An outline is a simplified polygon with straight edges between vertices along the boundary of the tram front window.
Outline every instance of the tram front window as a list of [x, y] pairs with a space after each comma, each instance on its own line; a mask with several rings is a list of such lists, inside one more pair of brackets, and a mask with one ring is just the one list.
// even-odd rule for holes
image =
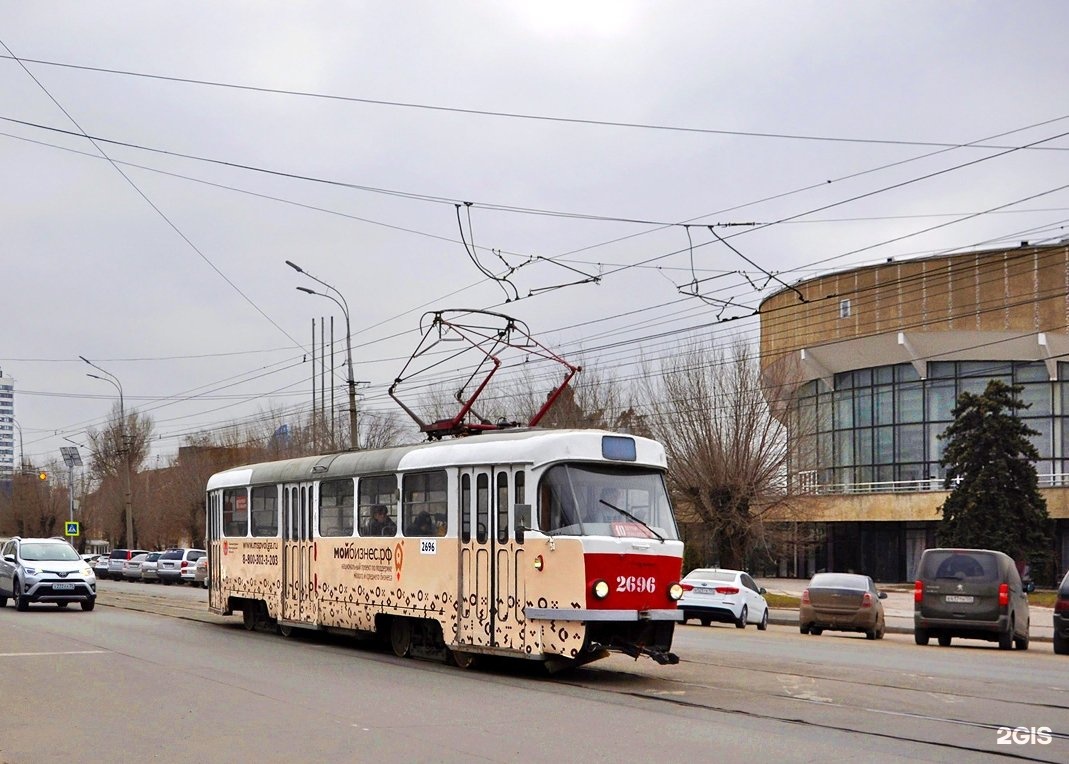
[[679, 539], [662, 474], [655, 470], [598, 465], [572, 464], [554, 466], [541, 479], [539, 494], [539, 530], [549, 535], [597, 535], [623, 537], [656, 538], [667, 540]]

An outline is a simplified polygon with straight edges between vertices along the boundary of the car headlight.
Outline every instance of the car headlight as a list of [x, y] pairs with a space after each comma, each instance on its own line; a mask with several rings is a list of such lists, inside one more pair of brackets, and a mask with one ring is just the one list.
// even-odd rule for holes
[[80, 573], [83, 577], [88, 578], [93, 576], [93, 572], [91, 568], [87, 567], [81, 569]]
[[682, 586], [679, 582], [671, 584], [668, 588], [668, 595], [671, 600], [678, 601], [682, 596], [684, 591]]
[[28, 577], [35, 577], [39, 575], [39, 574], [43, 572], [42, 570], [29, 567], [24, 567], [24, 574]]
[[592, 587], [592, 592], [597, 599], [605, 599], [609, 594], [609, 585], [604, 579], [600, 579], [595, 581]]

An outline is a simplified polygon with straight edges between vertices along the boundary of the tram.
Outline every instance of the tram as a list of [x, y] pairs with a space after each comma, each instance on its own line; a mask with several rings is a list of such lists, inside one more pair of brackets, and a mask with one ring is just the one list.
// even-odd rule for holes
[[209, 608], [219, 616], [240, 612], [247, 629], [274, 627], [286, 637], [301, 628], [380, 638], [398, 656], [438, 657], [465, 668], [481, 656], [505, 656], [544, 662], [551, 671], [584, 664], [617, 652], [666, 664], [679, 662], [671, 650], [674, 627], [683, 618], [678, 606], [683, 551], [664, 480], [666, 457], [662, 445], [650, 439], [599, 430], [551, 430], [516, 428], [393, 448], [337, 453], [236, 467], [216, 474], [208, 480], [206, 501], [210, 570]]

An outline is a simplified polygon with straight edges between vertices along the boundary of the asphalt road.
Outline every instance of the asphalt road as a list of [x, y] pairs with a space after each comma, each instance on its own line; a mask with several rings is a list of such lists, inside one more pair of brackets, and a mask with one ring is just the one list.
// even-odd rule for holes
[[1001, 652], [980, 642], [948, 650], [918, 648], [907, 635], [891, 635], [877, 643], [849, 634], [804, 637], [792, 626], [738, 630], [731, 626], [679, 627], [675, 648], [683, 660], [674, 667], [616, 657], [551, 678], [529, 664], [507, 662], [467, 671], [425, 661], [396, 659], [391, 653], [346, 639], [316, 635], [286, 640], [272, 633], [243, 631], [238, 618], [223, 619], [207, 614], [204, 590], [102, 581], [99, 607], [92, 613], [41, 606], [19, 614], [9, 605], [0, 612], [0, 763], [81, 761], [102, 756], [114, 761], [173, 760], [210, 762], [379, 761], [704, 761], [809, 761], [855, 759], [890, 761], [994, 761], [1006, 756], [1038, 761], [1069, 761], [1069, 660], [1046, 651]]

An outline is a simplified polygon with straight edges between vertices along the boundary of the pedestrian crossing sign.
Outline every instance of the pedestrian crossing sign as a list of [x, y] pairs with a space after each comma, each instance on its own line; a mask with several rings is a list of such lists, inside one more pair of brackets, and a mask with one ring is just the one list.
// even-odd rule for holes
[[70, 537], [76, 537], [80, 535], [79, 521], [67, 521], [65, 524], [65, 536]]

